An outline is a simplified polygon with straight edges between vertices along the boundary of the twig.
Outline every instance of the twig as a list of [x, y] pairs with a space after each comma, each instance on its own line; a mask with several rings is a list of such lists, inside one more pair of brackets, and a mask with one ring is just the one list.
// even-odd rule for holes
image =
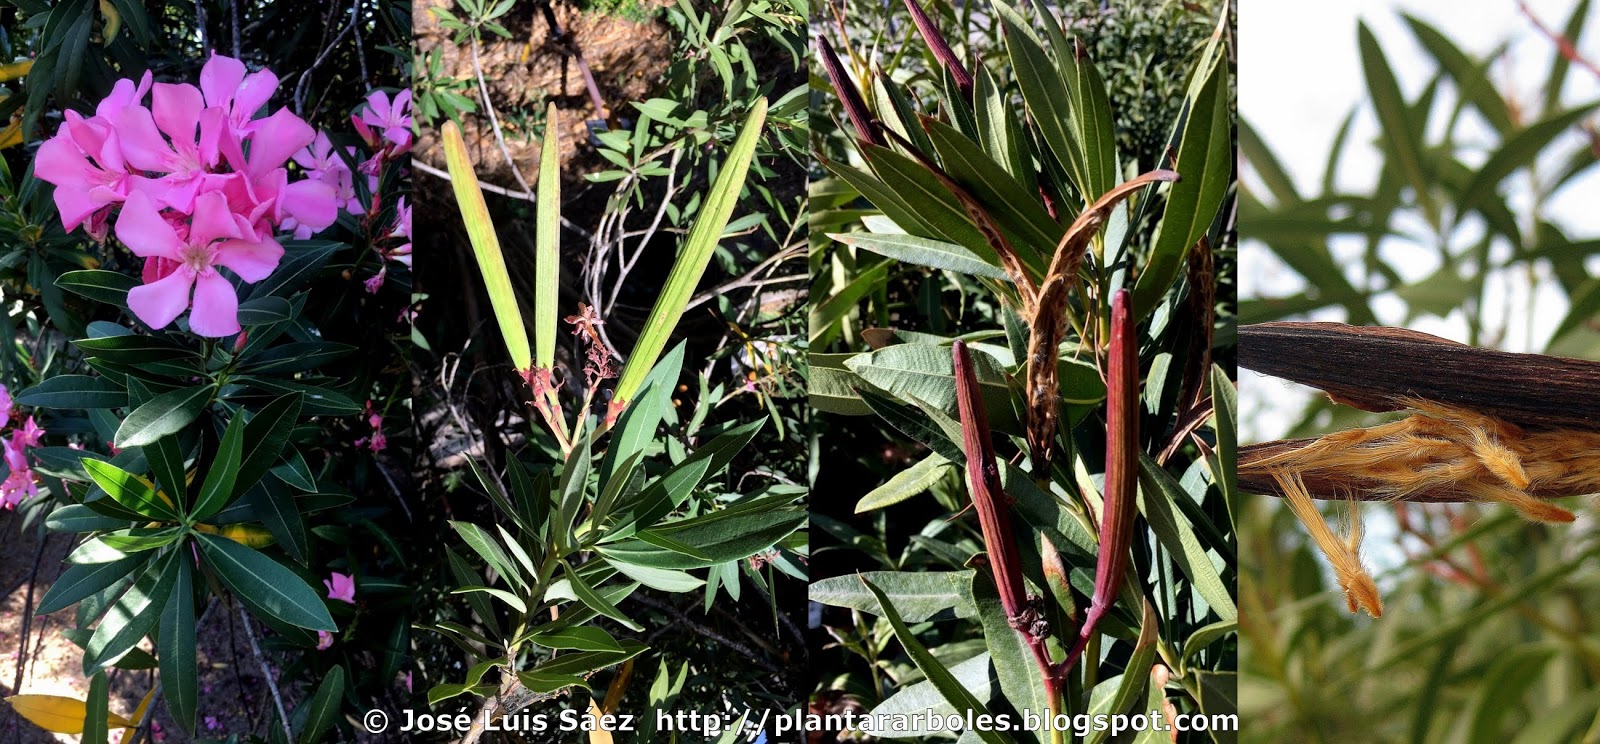
[[331, 52], [356, 25], [359, 8], [359, 0], [352, 5], [350, 21], [319, 54], [310, 67], [302, 73], [297, 83], [294, 96], [296, 114], [303, 115], [306, 88], [309, 83], [311, 74], [321, 66]]
[[248, 617], [248, 613], [241, 602], [239, 606], [239, 615], [246, 632], [246, 636], [253, 655], [260, 667], [271, 695], [272, 700], [276, 708], [286, 741], [293, 741], [293, 735], [277, 684], [261, 651]]
[[[489, 119], [496, 143], [504, 158], [508, 168], [526, 194], [534, 191], [521, 173], [507, 147], [481, 68], [479, 56], [479, 42], [475, 32], [471, 37], [471, 62], [484, 107]], [[555, 126], [555, 122], [547, 122], [547, 127]]]
[[[480, 190], [509, 198], [531, 202], [536, 201], [536, 194], [531, 191], [515, 191], [489, 183], [483, 183], [480, 178], [479, 184]], [[449, 173], [420, 160], [413, 158], [412, 167], [422, 172], [449, 182], [451, 179]], [[590, 231], [570, 221], [565, 217], [561, 217], [561, 225], [565, 228], [588, 240], [592, 238]]]
[[242, 57], [241, 35], [240, 31], [239, 12], [240, 0], [231, 0], [229, 7], [233, 56], [237, 59]]
[[1600, 79], [1600, 67], [1583, 56], [1576, 48], [1572, 41], [1544, 24], [1533, 12], [1525, 0], [1517, 0], [1519, 9], [1535, 28], [1548, 38], [1556, 45], [1558, 52], [1570, 62], [1579, 65]]
[[207, 32], [207, 18], [204, 7], [203, 0], [195, 0], [196, 24], [199, 35], [202, 57], [204, 57], [206, 52], [210, 47]]

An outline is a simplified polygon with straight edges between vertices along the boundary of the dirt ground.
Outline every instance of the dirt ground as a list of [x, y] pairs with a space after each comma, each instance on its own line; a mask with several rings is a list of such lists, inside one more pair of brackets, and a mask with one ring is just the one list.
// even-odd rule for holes
[[[520, 3], [501, 21], [512, 34], [510, 40], [487, 34], [480, 48], [479, 61], [506, 138], [506, 148], [530, 185], [536, 178], [541, 142], [538, 131], [518, 131], [516, 112], [540, 112], [550, 100], [558, 107], [562, 161], [568, 179], [599, 167], [603, 161], [583, 155], [592, 152], [585, 122], [603, 118], [593, 106], [575, 60], [549, 40], [549, 26], [532, 3]], [[627, 102], [646, 100], [670, 61], [670, 29], [660, 20], [639, 22], [593, 13], [581, 13], [565, 2], [555, 2], [554, 11], [561, 28], [574, 38], [592, 71], [604, 102], [618, 115], [629, 119], [635, 114]], [[421, 0], [414, 7], [413, 24], [419, 59], [438, 47], [446, 73], [467, 81], [475, 78], [469, 45], [457, 47], [429, 8], [443, 6], [459, 13], [451, 0]], [[462, 123], [463, 134], [483, 181], [518, 190], [519, 184], [509, 171], [485, 117], [468, 115]], [[437, 132], [423, 130], [418, 140], [413, 157], [441, 169], [445, 163]]]

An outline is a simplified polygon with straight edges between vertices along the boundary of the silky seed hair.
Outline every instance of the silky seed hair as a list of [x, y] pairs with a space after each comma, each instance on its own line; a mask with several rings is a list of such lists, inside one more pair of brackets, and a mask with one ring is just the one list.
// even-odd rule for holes
[[1352, 500], [1345, 535], [1337, 536], [1322, 515], [1307, 490], [1299, 473], [1289, 468], [1277, 467], [1270, 470], [1271, 476], [1277, 481], [1289, 507], [1330, 563], [1352, 613], [1362, 609], [1375, 618], [1382, 616], [1381, 600], [1375, 583], [1361, 562], [1360, 545], [1364, 534], [1359, 504]]
[[1503, 503], [1531, 520], [1552, 523], [1571, 522], [1574, 514], [1549, 502], [1546, 498], [1600, 493], [1600, 433], [1565, 429], [1530, 430], [1468, 409], [1409, 398], [1400, 402], [1416, 412], [1399, 421], [1326, 435], [1303, 447], [1246, 464], [1240, 469], [1261, 474], [1282, 470], [1298, 475], [1322, 473], [1359, 481], [1375, 496], [1396, 501], [1420, 492], [1448, 492], [1472, 501]]

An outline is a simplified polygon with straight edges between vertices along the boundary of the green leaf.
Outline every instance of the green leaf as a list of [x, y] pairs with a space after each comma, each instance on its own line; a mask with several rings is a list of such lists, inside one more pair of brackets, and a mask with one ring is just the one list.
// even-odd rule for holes
[[680, 570], [703, 568], [733, 560], [743, 559], [769, 548], [807, 522], [808, 516], [803, 510], [782, 506], [793, 497], [786, 495], [746, 500], [759, 506], [749, 509], [734, 507], [654, 528], [659, 535], [699, 551], [699, 556], [661, 547], [640, 539], [630, 539], [600, 545], [595, 548], [608, 558], [640, 566]]
[[278, 398], [261, 409], [246, 425], [243, 437], [239, 470], [235, 478], [235, 483], [253, 484], [260, 480], [279, 458], [301, 411], [301, 398], [299, 394], [290, 394]]
[[[958, 713], [931, 681], [924, 679], [900, 688], [870, 711], [872, 716], [902, 716], [907, 724], [906, 729], [885, 731], [878, 734], [881, 739], [895, 739], [914, 738], [921, 742], [927, 740], [918, 737], [934, 737], [939, 733], [930, 726], [929, 716], [941, 716], [943, 721]], [[993, 694], [993, 684], [990, 655], [986, 652], [949, 664], [950, 674], [979, 700], [990, 700]], [[879, 720], [897, 720], [895, 717]]]
[[532, 356], [524, 323], [493, 223], [484, 201], [472, 163], [458, 125], [451, 120], [443, 125], [442, 133], [447, 164], [458, 207], [462, 215], [479, 269], [487, 288], [493, 310], [515, 369], [528, 371], [532, 366]]
[[[546, 128], [541, 150], [540, 166], [537, 184], [535, 233], [534, 362], [540, 368], [549, 369], [554, 368], [559, 295], [560, 241], [560, 174], [559, 127], [551, 126]], [[546, 122], [559, 122], [555, 105], [552, 100], [547, 107]]]
[[310, 554], [309, 535], [302, 516], [296, 504], [294, 496], [276, 484], [260, 482], [247, 491], [246, 497], [254, 507], [258, 517], [271, 533], [273, 537], [291, 558], [303, 564], [307, 563]]
[[162, 361], [195, 357], [194, 352], [162, 336], [136, 335], [115, 335], [80, 339], [72, 342], [89, 356], [114, 362], [128, 364]]
[[83, 665], [85, 675], [91, 675], [110, 666], [138, 644], [157, 622], [177, 580], [179, 572], [173, 561], [183, 555], [183, 550], [173, 550], [151, 561], [146, 569], [126, 592], [110, 608], [85, 647]]
[[872, 410], [855, 390], [867, 383], [845, 366], [845, 362], [856, 354], [852, 352], [841, 354], [812, 353], [807, 355], [807, 392], [811, 406], [819, 411], [844, 415], [871, 415]]
[[528, 611], [525, 601], [520, 597], [506, 590], [478, 585], [470, 585], [454, 589], [449, 593], [458, 595], [462, 594], [483, 593], [500, 600], [519, 613], [525, 615]]
[[904, 234], [840, 233], [827, 236], [836, 241], [902, 262], [976, 276], [1002, 280], [1009, 279], [1004, 270], [987, 262], [976, 254], [957, 244]]
[[1146, 455], [1140, 454], [1140, 483], [1138, 505], [1158, 540], [1167, 550], [1214, 612], [1223, 620], [1236, 620], [1237, 612], [1229, 587], [1225, 585], [1207, 552], [1195, 535], [1193, 527], [1179, 512], [1174, 500], [1188, 497], [1170, 475]]
[[175, 521], [179, 519], [178, 514], [161, 499], [148, 481], [107, 462], [91, 458], [83, 458], [82, 464], [92, 481], [109, 495], [119, 504], [141, 515], [164, 521]]
[[160, 490], [172, 499], [176, 511], [184, 514], [187, 510], [187, 495], [188, 485], [184, 452], [178, 436], [168, 436], [142, 448]]
[[154, 442], [163, 437], [177, 433], [196, 419], [210, 401], [215, 388], [209, 383], [171, 391], [157, 396], [137, 408], [124, 419], [113, 438], [118, 448], [140, 447]]
[[109, 710], [108, 678], [105, 672], [101, 671], [92, 675], [88, 693], [85, 700], [85, 716], [83, 722], [83, 732], [79, 744], [107, 744], [109, 735], [109, 726], [108, 722]]
[[327, 342], [293, 342], [276, 346], [251, 356], [241, 370], [257, 375], [265, 374], [284, 375], [288, 373], [313, 370], [335, 360], [359, 351], [357, 346]]
[[488, 566], [508, 582], [525, 591], [529, 588], [524, 577], [516, 569], [511, 560], [490, 533], [477, 525], [469, 522], [451, 520], [450, 524], [472, 550], [485, 560]]
[[[491, 633], [496, 636], [501, 635], [501, 629], [492, 607], [487, 598], [481, 594], [473, 593], [465, 596], [468, 604]], [[454, 583], [458, 586], [475, 585], [479, 580], [461, 556], [447, 546], [445, 552]]]
[[205, 520], [226, 506], [232, 499], [242, 457], [243, 440], [246, 435], [246, 424], [242, 415], [236, 415], [229, 424], [219, 444], [218, 451], [204, 480], [196, 500], [191, 518], [196, 521]]
[[304, 723], [298, 732], [297, 741], [301, 744], [313, 744], [324, 740], [324, 736], [340, 718], [340, 711], [345, 684], [345, 674], [343, 666], [333, 666], [320, 683], [315, 694], [296, 711], [307, 710]]
[[39, 384], [23, 390], [14, 397], [14, 402], [19, 405], [44, 408], [69, 409], [97, 409], [126, 407], [129, 403], [127, 392], [113, 382], [105, 378], [83, 375], [59, 375], [44, 380]]
[[906, 621], [914, 623], [940, 619], [977, 617], [978, 611], [971, 593], [973, 570], [951, 572], [868, 572], [815, 580], [809, 586], [809, 600], [826, 605], [844, 607], [877, 614], [879, 606], [877, 598], [866, 587], [864, 580], [878, 586]]
[[1224, 200], [1233, 180], [1234, 158], [1227, 61], [1219, 55], [1207, 55], [1197, 73], [1198, 81], [1185, 102], [1186, 113], [1179, 141], [1175, 168], [1180, 178], [1168, 191], [1164, 211], [1151, 248], [1147, 265], [1139, 276], [1134, 289], [1134, 316], [1136, 320], [1148, 317], [1182, 272], [1190, 249], [1208, 230]]
[[1049, 262], [1064, 231], [1045, 209], [1036, 191], [1031, 193], [977, 144], [952, 127], [928, 118], [925, 125], [943, 166], [955, 180], [967, 187], [1002, 229], [1006, 231], [1023, 262], [1038, 280], [1044, 277]]
[[125, 558], [105, 563], [70, 565], [55, 581], [36, 607], [34, 615], [49, 615], [73, 605], [87, 597], [109, 587], [120, 579], [133, 573], [136, 568], [144, 564], [151, 557], [146, 555], [131, 555]]
[[[956, 390], [952, 358], [949, 347], [918, 344], [899, 344], [855, 356], [845, 362], [845, 366], [869, 383], [903, 400], [915, 399], [954, 416], [956, 410]], [[1004, 370], [994, 358], [974, 348], [972, 356], [978, 382], [992, 426], [997, 429], [1011, 431], [1019, 420], [1013, 401], [1014, 397]]]
[[621, 463], [636, 454], [644, 451], [655, 438], [656, 431], [671, 405], [671, 393], [681, 373], [685, 344], [681, 342], [660, 359], [641, 384], [640, 391], [623, 411], [611, 431], [611, 437], [599, 471], [600, 488], [607, 488]]
[[855, 513], [859, 514], [887, 507], [909, 499], [924, 492], [954, 470], [952, 463], [936, 452], [931, 453], [911, 467], [897, 473], [885, 483], [875, 488], [859, 500], [855, 507]]
[[284, 298], [272, 296], [263, 296], [240, 303], [238, 307], [238, 321], [241, 326], [256, 326], [288, 321], [293, 318], [294, 313], [292, 304]]
[[614, 567], [625, 576], [646, 586], [662, 591], [676, 593], [693, 591], [705, 585], [706, 581], [683, 571], [636, 565], [614, 560], [608, 560], [608, 564]]
[[1184, 641], [1179, 661], [1180, 672], [1185, 670], [1188, 660], [1213, 643], [1231, 633], [1238, 633], [1238, 624], [1236, 620], [1231, 621], [1220, 621], [1207, 625], [1196, 630]]
[[[1108, 701], [1108, 706], [1103, 709], [1093, 709], [1091, 713], [1103, 713], [1111, 715], [1124, 714], [1143, 697], [1149, 683], [1150, 672], [1159, 640], [1160, 622], [1151, 603], [1147, 599], [1142, 602], [1143, 609], [1140, 632], [1131, 656], [1125, 665], [1125, 670]], [[1083, 744], [1099, 744], [1107, 740], [1111, 732], [1107, 729], [1091, 732]]]
[[563, 561], [562, 563], [573, 590], [580, 602], [597, 613], [613, 619], [631, 630], [640, 631], [642, 627], [630, 619], [611, 602], [596, 592], [570, 565]]
[[556, 521], [553, 527], [558, 544], [566, 546], [575, 545], [574, 535], [575, 519], [581, 507], [587, 500], [587, 484], [591, 461], [591, 436], [587, 433], [582, 440], [576, 442], [564, 465], [558, 489], [558, 507]]
[[[952, 675], [948, 668], [924, 647], [901, 618], [892, 601], [878, 588], [865, 578], [858, 578], [878, 601], [882, 617], [888, 621], [895, 636], [917, 667], [959, 714], [989, 715], [982, 701], [978, 700], [963, 684]], [[1005, 739], [995, 732], [979, 729], [977, 732], [981, 740], [989, 744], [1006, 744]]]
[[1600, 106], [1600, 102], [1592, 102], [1573, 109], [1553, 113], [1507, 137], [1476, 173], [1460, 195], [1459, 204], [1481, 210], [1498, 198], [1496, 190], [1500, 183], [1517, 170], [1534, 166], [1539, 157], [1555, 138], [1572, 130]]
[[1213, 401], [1213, 412], [1210, 425], [1216, 434], [1216, 453], [1207, 460], [1213, 464], [1211, 471], [1232, 517], [1237, 521], [1242, 518], [1238, 501], [1236, 416], [1238, 391], [1235, 385], [1221, 366], [1214, 364], [1210, 372], [1210, 388]]
[[119, 272], [103, 270], [81, 270], [63, 273], [56, 280], [56, 285], [63, 289], [93, 300], [123, 307], [127, 305], [127, 293], [141, 283], [137, 279]]
[[264, 280], [255, 284], [251, 289], [249, 301], [269, 296], [287, 297], [311, 281], [332, 255], [341, 249], [348, 248], [348, 244], [322, 240], [284, 241], [286, 254], [276, 270]]
[[619, 664], [648, 649], [643, 643], [630, 639], [619, 639], [620, 651], [588, 651], [562, 655], [536, 666], [527, 672], [518, 675], [523, 682], [536, 691], [534, 685], [546, 686], [549, 678], [571, 677], [578, 678], [578, 684], [582, 683], [582, 677], [595, 671]]
[[[983, 572], [974, 572], [972, 579], [972, 594], [983, 629], [983, 637], [1002, 691], [1014, 710], [1039, 713], [1054, 706], [1046, 692], [1043, 675], [1031, 650], [1020, 631], [1011, 627], [1008, 616], [1000, 601], [998, 592], [991, 578]], [[1032, 733], [1038, 742], [1049, 741], [1049, 732], [1041, 729]]]
[[1508, 105], [1487, 75], [1487, 66], [1472, 59], [1447, 36], [1421, 19], [1409, 13], [1401, 13], [1403, 18], [1418, 41], [1454, 81], [1462, 99], [1469, 101], [1495, 130], [1503, 135], [1514, 128]]
[[527, 640], [542, 647], [561, 650], [596, 651], [623, 652], [622, 648], [611, 634], [601, 628], [591, 627], [578, 627], [536, 632], [528, 636]]
[[320, 596], [296, 574], [265, 555], [231, 540], [199, 532], [196, 536], [207, 561], [236, 597], [256, 614], [271, 617], [288, 624], [314, 631], [333, 631], [338, 630]]
[[1414, 191], [1416, 198], [1428, 215], [1430, 223], [1437, 224], [1437, 211], [1430, 195], [1430, 184], [1423, 168], [1422, 149], [1423, 130], [1420, 124], [1411, 120], [1411, 115], [1398, 82], [1383, 51], [1383, 47], [1364, 21], [1358, 21], [1358, 36], [1361, 59], [1370, 97], [1380, 123], [1384, 140], [1397, 168]]
[[55, 509], [46, 519], [46, 527], [52, 532], [88, 532], [121, 528], [129, 526], [129, 520], [100, 514], [89, 506], [81, 504], [70, 504]]
[[[1084, 159], [1070, 129], [1074, 120], [1071, 104], [1071, 93], [1037, 38], [1028, 27], [1028, 22], [1011, 7], [1003, 2], [995, 2], [995, 9], [1003, 24], [1006, 49], [1027, 109], [1046, 144], [1068, 171], [1086, 203], [1098, 196], [1087, 181]], [[1070, 54], [1071, 50], [1057, 50], [1058, 54]]]
[[735, 207], [762, 132], [768, 105], [766, 97], [761, 97], [755, 102], [703, 202], [700, 212], [684, 243], [625, 366], [612, 400], [630, 401], [665, 348], [669, 337], [707, 266]]
[[196, 620], [192, 571], [189, 559], [185, 556], [178, 560], [178, 574], [173, 591], [162, 611], [157, 649], [159, 653], [160, 677], [169, 712], [185, 731], [193, 733], [198, 705], [198, 681], [196, 635]]
[[685, 501], [692, 490], [722, 470], [757, 435], [766, 422], [761, 419], [733, 428], [714, 438], [647, 485], [643, 491], [627, 506], [628, 515], [606, 533], [604, 540], [613, 541], [629, 537], [639, 529], [649, 528]]
[[840, 321], [853, 311], [862, 298], [877, 290], [887, 279], [890, 263], [879, 263], [860, 273], [839, 291], [819, 302], [813, 300], [809, 309], [810, 349], [825, 349], [841, 331]]

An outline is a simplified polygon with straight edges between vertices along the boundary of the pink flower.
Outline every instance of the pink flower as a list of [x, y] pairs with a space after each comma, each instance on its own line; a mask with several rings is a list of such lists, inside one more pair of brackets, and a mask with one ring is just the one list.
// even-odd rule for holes
[[[38, 487], [27, 458], [27, 450], [30, 446], [30, 435], [23, 431], [14, 431], [10, 439], [3, 442], [3, 459], [9, 471], [4, 481], [0, 483], [0, 508], [13, 509], [23, 500], [38, 495]], [[35, 446], [38, 440], [33, 439]]]
[[378, 148], [379, 142], [371, 129], [381, 130], [382, 138], [395, 145], [391, 155], [399, 155], [408, 151], [412, 143], [412, 118], [410, 114], [411, 93], [408, 88], [396, 95], [392, 102], [384, 91], [374, 91], [368, 95], [365, 106], [357, 117], [352, 117], [353, 122], [364, 138], [374, 149]]
[[0, 383], [0, 427], [4, 427], [9, 421], [12, 411], [13, 405], [13, 401], [6, 386]]
[[356, 441], [356, 446], [366, 446], [374, 454], [383, 451], [387, 445], [386, 438], [382, 431], [383, 416], [375, 410], [372, 400], [367, 400], [365, 407], [368, 423], [372, 430], [370, 437], [362, 437]]
[[207, 731], [217, 731], [222, 727], [216, 716], [206, 715], [203, 720], [205, 727]]
[[190, 327], [197, 335], [220, 338], [240, 331], [234, 287], [216, 269], [225, 266], [248, 283], [264, 279], [276, 268], [285, 250], [274, 239], [256, 234], [248, 219], [230, 211], [223, 195], [215, 190], [196, 196], [194, 220], [183, 235], [162, 216], [150, 199], [138, 191], [131, 194], [117, 223], [116, 236], [136, 254], [147, 259], [163, 259], [171, 263], [158, 263], [158, 272], [164, 268], [168, 272], [151, 282], [147, 266], [147, 283], [128, 292], [129, 309], [154, 329], [164, 328], [191, 306], [191, 288], [193, 293]]
[[227, 110], [230, 125], [236, 130], [245, 134], [253, 132], [255, 127], [254, 116], [268, 101], [277, 89], [279, 80], [269, 69], [247, 74], [247, 69], [241, 61], [214, 53], [203, 68], [199, 78], [200, 87], [207, 105]]
[[330, 600], [343, 601], [347, 603], [354, 604], [355, 585], [352, 577], [336, 572], [331, 572], [330, 578], [323, 581], [328, 591]]
[[70, 231], [89, 221], [91, 235], [100, 241], [106, 235], [106, 220], [113, 206], [125, 200], [136, 178], [127, 168], [116, 129], [103, 117], [84, 118], [75, 111], [67, 110], [64, 122], [56, 135], [42, 144], [35, 158], [35, 176], [55, 185], [54, 200], [66, 231]]
[[15, 436], [20, 437], [21, 441], [25, 447], [38, 447], [41, 442], [42, 436], [46, 433], [45, 430], [37, 426], [34, 418], [30, 416], [26, 420], [21, 429], [16, 432]]
[[413, 692], [413, 679], [411, 670], [407, 670], [403, 676], [405, 686], [408, 692], [409, 693]]
[[405, 238], [405, 243], [389, 251], [387, 256], [409, 267], [412, 265], [412, 208], [407, 203], [405, 198], [401, 197], [397, 202], [395, 223], [392, 229], [391, 236]]
[[[353, 179], [350, 167], [335, 150], [326, 132], [318, 132], [312, 143], [294, 155], [293, 160], [303, 168], [308, 178], [327, 184], [334, 190], [334, 197], [348, 213], [359, 214], [364, 210], [353, 186]], [[346, 148], [350, 152], [354, 152], [356, 148]]]
[[380, 271], [368, 279], [364, 281], [364, 287], [369, 294], [376, 294], [381, 288], [386, 277], [386, 268], [380, 268]]
[[316, 648], [319, 651], [324, 651], [331, 647], [334, 639], [332, 634], [326, 631], [318, 631], [318, 642]]

